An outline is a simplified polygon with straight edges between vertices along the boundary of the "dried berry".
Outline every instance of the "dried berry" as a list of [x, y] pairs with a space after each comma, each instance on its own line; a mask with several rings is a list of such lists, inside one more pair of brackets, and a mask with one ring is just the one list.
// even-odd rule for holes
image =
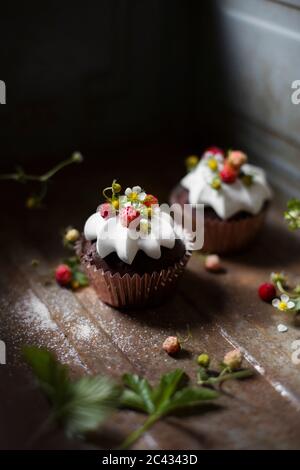
[[205, 269], [208, 271], [215, 272], [219, 272], [222, 268], [220, 259], [218, 255], [212, 254], [214, 255], [208, 255], [205, 260]]
[[175, 336], [169, 336], [164, 342], [162, 348], [163, 346], [164, 351], [165, 351], [170, 355], [174, 355], [180, 351], [181, 350], [181, 346], [179, 341], [177, 337]]
[[223, 364], [233, 370], [239, 369], [241, 366], [243, 357], [241, 352], [239, 349], [235, 349], [229, 352], [225, 355], [223, 360]]

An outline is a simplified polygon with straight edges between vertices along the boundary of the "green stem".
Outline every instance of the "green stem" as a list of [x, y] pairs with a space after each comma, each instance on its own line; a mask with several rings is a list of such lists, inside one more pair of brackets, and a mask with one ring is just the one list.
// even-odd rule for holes
[[0, 180], [11, 180], [20, 181], [18, 180], [27, 181], [33, 181], [46, 182], [53, 176], [63, 168], [77, 161], [74, 158], [74, 153], [70, 158], [58, 164], [44, 174], [40, 176], [23, 173], [20, 179], [20, 173], [18, 173], [4, 174], [0, 175]]
[[70, 158], [58, 164], [46, 173], [40, 177], [40, 181], [44, 182], [47, 181], [59, 171], [65, 167], [75, 162], [74, 161], [73, 154]]
[[124, 440], [119, 449], [124, 450], [130, 448], [138, 439], [160, 419], [160, 415], [154, 414], [150, 415], [143, 425], [141, 427], [134, 431]]
[[284, 288], [281, 282], [282, 281], [277, 281], [277, 286], [279, 290], [282, 294], [286, 294], [287, 295], [291, 298], [294, 298], [295, 299], [299, 297], [299, 294], [295, 294], [291, 293]]
[[212, 377], [205, 382], [208, 384], [214, 385], [213, 384], [221, 383], [224, 381], [234, 379], [240, 379], [249, 377], [253, 375], [253, 371], [249, 369], [245, 369], [245, 370], [234, 372], [227, 373], [223, 375], [222, 376], [222, 372], [218, 377]]
[[16, 173], [11, 173], [13, 174], [4, 174], [0, 175], [0, 180], [13, 180], [18, 181], [19, 177], [20, 176]]

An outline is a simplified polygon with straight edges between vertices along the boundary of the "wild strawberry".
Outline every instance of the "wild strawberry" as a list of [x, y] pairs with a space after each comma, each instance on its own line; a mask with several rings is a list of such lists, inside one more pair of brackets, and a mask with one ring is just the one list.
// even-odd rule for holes
[[170, 355], [174, 355], [178, 353], [181, 349], [181, 346], [179, 341], [177, 337], [175, 336], [169, 336], [164, 342], [162, 346], [164, 350], [165, 351]]
[[66, 286], [71, 282], [72, 276], [72, 272], [69, 266], [65, 264], [62, 264], [58, 266], [55, 271], [55, 278], [58, 284], [63, 285], [61, 286]]
[[241, 366], [243, 357], [241, 352], [239, 349], [235, 349], [225, 354], [223, 361], [224, 364], [232, 370], [236, 370], [240, 368]]
[[211, 254], [213, 255], [208, 255], [205, 260], [205, 269], [208, 271], [214, 272], [218, 272], [222, 270], [222, 267], [220, 259], [218, 255], [217, 255]]
[[123, 226], [128, 227], [132, 221], [139, 217], [140, 216], [140, 212], [135, 209], [131, 206], [126, 206], [121, 209], [119, 215], [121, 223]]
[[225, 164], [221, 172], [220, 171], [220, 176], [223, 182], [229, 184], [231, 184], [235, 182], [238, 176], [236, 171], [230, 166]]
[[147, 207], [151, 207], [151, 205], [155, 205], [158, 204], [158, 199], [154, 196], [150, 194], [147, 194], [146, 198], [143, 200], [143, 204], [147, 206]]
[[106, 219], [111, 217], [115, 214], [115, 210], [114, 209], [110, 203], [104, 203], [100, 205], [99, 209], [98, 209], [102, 218]]
[[238, 171], [241, 167], [241, 166], [247, 162], [247, 156], [244, 152], [238, 151], [230, 151], [228, 155], [227, 161], [229, 165], [233, 168]]
[[264, 301], [267, 302], [271, 302], [276, 296], [276, 290], [274, 285], [270, 283], [264, 283], [262, 284], [261, 284], [258, 290], [259, 297]]

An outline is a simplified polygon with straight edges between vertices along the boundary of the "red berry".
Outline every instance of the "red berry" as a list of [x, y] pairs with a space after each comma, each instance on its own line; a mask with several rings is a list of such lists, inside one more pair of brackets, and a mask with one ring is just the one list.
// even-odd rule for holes
[[114, 209], [110, 203], [104, 203], [100, 205], [99, 209], [98, 209], [102, 218], [106, 219], [112, 217], [114, 214]]
[[220, 171], [220, 176], [223, 182], [229, 184], [231, 184], [235, 182], [237, 178], [237, 173], [232, 167], [228, 165], [224, 165], [224, 166], [221, 172]]
[[123, 226], [128, 227], [132, 221], [139, 217], [140, 213], [140, 212], [135, 209], [131, 206], [126, 206], [128, 207], [123, 207], [120, 212], [119, 215], [121, 223]]
[[58, 266], [55, 271], [55, 276], [57, 283], [63, 286], [65, 286], [69, 284], [72, 278], [72, 272], [69, 266], [64, 264], [62, 264]]
[[143, 204], [147, 206], [148, 207], [152, 207], [150, 206], [154, 205], [158, 204], [158, 199], [154, 196], [150, 194], [147, 194], [146, 198], [144, 199]]
[[270, 283], [264, 283], [262, 284], [261, 284], [258, 290], [259, 297], [264, 301], [267, 302], [271, 302], [276, 296], [276, 290], [274, 285]]
[[214, 154], [218, 154], [218, 153], [224, 156], [224, 152], [221, 148], [214, 146], [210, 146], [212, 147], [207, 148], [205, 152], [210, 152]]

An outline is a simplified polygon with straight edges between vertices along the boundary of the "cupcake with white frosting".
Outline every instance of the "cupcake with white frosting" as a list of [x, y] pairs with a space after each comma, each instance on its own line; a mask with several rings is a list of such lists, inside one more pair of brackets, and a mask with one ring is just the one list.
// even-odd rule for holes
[[213, 253], [226, 253], [240, 250], [253, 240], [262, 227], [269, 202], [272, 196], [271, 190], [266, 180], [265, 172], [260, 168], [248, 163], [246, 154], [240, 151], [233, 150], [229, 151], [226, 156], [222, 150], [215, 147], [206, 150], [197, 164], [196, 157], [190, 158], [190, 162], [196, 164], [174, 189], [171, 195], [171, 203], [188, 204], [204, 204], [204, 242], [203, 251]]
[[117, 308], [124, 308], [132, 306], [144, 306], [161, 302], [172, 292], [188, 260], [192, 246], [188, 236], [180, 229], [175, 226], [173, 220], [168, 213], [162, 211], [155, 196], [148, 194], [138, 186], [126, 189], [125, 193], [121, 195], [121, 187], [115, 180], [111, 186], [103, 191], [106, 201], [99, 206], [96, 212], [89, 217], [85, 224], [83, 236], [77, 246], [77, 252], [91, 283], [102, 301]]

